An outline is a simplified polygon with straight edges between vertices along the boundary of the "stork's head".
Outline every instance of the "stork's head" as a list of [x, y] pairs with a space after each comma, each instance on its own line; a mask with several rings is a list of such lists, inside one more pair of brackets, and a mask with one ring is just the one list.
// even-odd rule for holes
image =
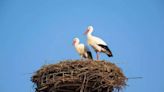
[[85, 33], [83, 33], [87, 35], [92, 33], [93, 31], [93, 27], [92, 26], [88, 26], [88, 27]]
[[72, 44], [74, 45], [79, 43], [80, 42], [79, 37], [78, 39], [77, 37], [73, 39], [73, 43]]

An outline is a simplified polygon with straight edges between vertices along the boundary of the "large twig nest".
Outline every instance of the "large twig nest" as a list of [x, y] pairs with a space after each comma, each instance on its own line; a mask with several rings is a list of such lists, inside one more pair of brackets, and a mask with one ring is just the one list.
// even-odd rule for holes
[[119, 69], [116, 65], [109, 62], [101, 61], [91, 61], [87, 60], [83, 61], [79, 60], [73, 61], [71, 61], [67, 60], [69, 61], [65, 61], [58, 63], [60, 64], [54, 64], [46, 65], [44, 66], [33, 75], [32, 80], [36, 85], [36, 92], [112, 92], [115, 90], [119, 90], [123, 88], [126, 84], [126, 78], [120, 68]]

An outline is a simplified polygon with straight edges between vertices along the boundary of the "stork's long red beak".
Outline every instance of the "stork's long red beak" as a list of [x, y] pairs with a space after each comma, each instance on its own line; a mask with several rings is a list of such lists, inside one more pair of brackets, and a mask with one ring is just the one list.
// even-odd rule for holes
[[72, 44], [73, 45], [75, 45], [76, 41], [74, 40]]
[[89, 30], [87, 29], [84, 34], [84, 35], [88, 34]]

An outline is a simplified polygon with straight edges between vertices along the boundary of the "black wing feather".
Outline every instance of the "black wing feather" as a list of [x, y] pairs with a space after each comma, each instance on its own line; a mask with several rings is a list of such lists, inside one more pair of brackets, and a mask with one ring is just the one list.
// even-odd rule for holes
[[108, 46], [100, 44], [97, 45], [105, 49], [107, 51], [105, 53], [110, 57], [114, 56], [113, 55], [111, 51], [108, 47]]
[[92, 56], [92, 54], [88, 47], [88, 46], [85, 45], [85, 50], [87, 53], [87, 57], [84, 58], [93, 59]]
[[88, 57], [89, 59], [93, 59], [92, 56], [91, 52], [89, 51], [87, 51]]

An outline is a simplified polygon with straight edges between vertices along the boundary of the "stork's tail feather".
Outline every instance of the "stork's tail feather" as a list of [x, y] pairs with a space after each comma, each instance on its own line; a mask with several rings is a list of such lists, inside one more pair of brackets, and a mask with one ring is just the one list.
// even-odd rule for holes
[[89, 51], [87, 51], [88, 57], [88, 59], [93, 59], [92, 56], [91, 52]]

